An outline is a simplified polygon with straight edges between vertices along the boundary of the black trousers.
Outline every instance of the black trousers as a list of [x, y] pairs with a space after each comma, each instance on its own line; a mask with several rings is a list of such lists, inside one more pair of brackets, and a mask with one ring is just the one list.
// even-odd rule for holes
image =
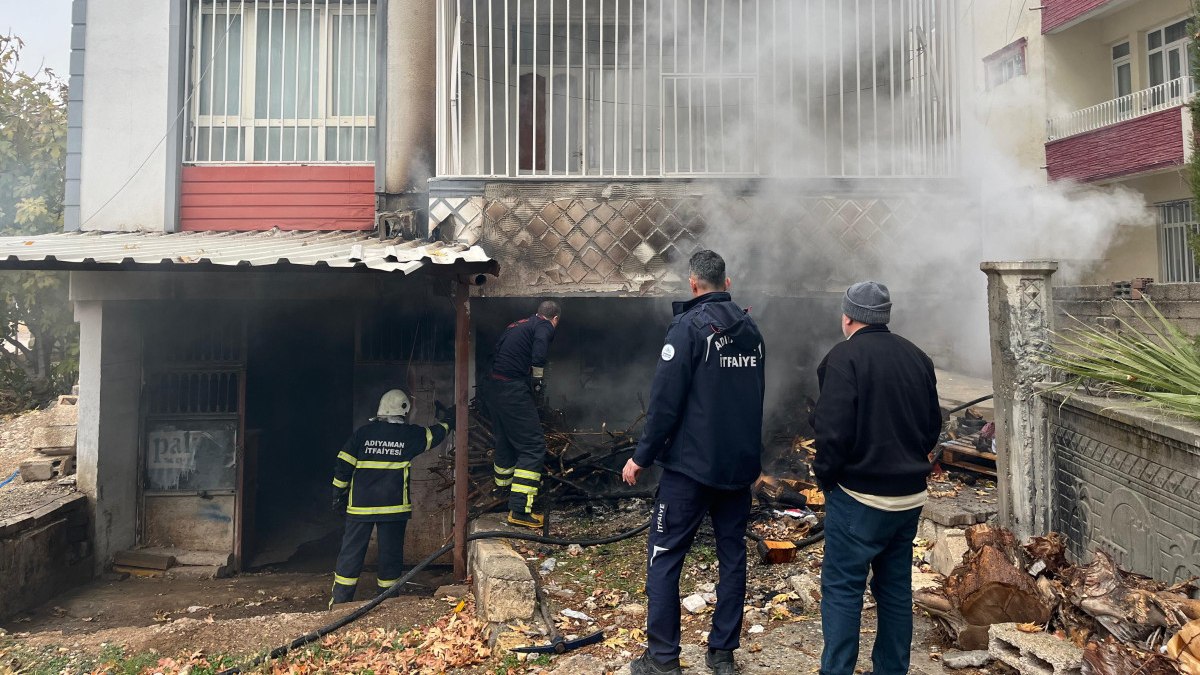
[[646, 590], [648, 598], [647, 633], [648, 651], [657, 663], [666, 664], [679, 657], [681, 630], [679, 581], [684, 560], [693, 543], [695, 535], [706, 515], [710, 518], [715, 535], [719, 572], [717, 599], [709, 640], [709, 649], [733, 650], [739, 647], [745, 597], [747, 556], [745, 534], [751, 506], [751, 490], [719, 490], [700, 483], [681, 473], [665, 470], [660, 480], [648, 540], [648, 560]]
[[487, 391], [488, 408], [492, 420], [495, 443], [494, 467], [497, 485], [502, 485], [511, 479], [509, 507], [513, 512], [528, 513], [534, 511], [534, 503], [539, 493], [546, 452], [545, 438], [536, 404], [528, 379], [500, 381], [489, 377]]
[[394, 585], [401, 575], [403, 566], [403, 551], [407, 520], [375, 522], [352, 520], [348, 519], [345, 524], [344, 536], [335, 569], [332, 604], [353, 601], [355, 593], [373, 528], [378, 528], [378, 543], [379, 557], [377, 575], [377, 590], [382, 591]]

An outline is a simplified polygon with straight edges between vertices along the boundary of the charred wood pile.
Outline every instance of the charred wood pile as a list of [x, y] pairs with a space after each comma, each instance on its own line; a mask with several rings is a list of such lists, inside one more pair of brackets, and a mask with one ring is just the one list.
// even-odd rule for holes
[[989, 628], [992, 624], [1017, 623], [1024, 632], [1049, 632], [1084, 649], [1084, 672], [1118, 675], [1126, 673], [1186, 673], [1200, 675], [1200, 669], [1182, 670], [1189, 657], [1195, 669], [1200, 651], [1200, 601], [1192, 598], [1197, 588], [1189, 581], [1172, 586], [1120, 569], [1109, 555], [1098, 550], [1088, 566], [1068, 563], [1063, 537], [1057, 533], [1033, 538], [1022, 547], [1008, 530], [984, 524], [966, 530], [968, 550], [961, 563], [944, 581], [942, 588], [914, 593], [914, 604], [929, 613], [963, 650], [987, 649]]
[[[620, 466], [634, 451], [638, 438], [638, 430], [643, 418], [639, 417], [629, 428], [615, 432], [604, 427], [598, 430], [570, 430], [562, 412], [557, 410], [545, 410], [541, 417], [547, 448], [542, 493], [549, 503], [568, 502], [650, 496], [643, 491], [624, 488], [620, 481]], [[477, 399], [472, 399], [469, 412], [468, 457], [470, 489], [467, 495], [472, 517], [502, 507], [507, 500], [507, 492], [494, 491], [493, 466], [495, 439], [492, 423]], [[443, 464], [433, 469], [440, 479], [439, 491], [453, 490], [453, 455], [448, 453]]]

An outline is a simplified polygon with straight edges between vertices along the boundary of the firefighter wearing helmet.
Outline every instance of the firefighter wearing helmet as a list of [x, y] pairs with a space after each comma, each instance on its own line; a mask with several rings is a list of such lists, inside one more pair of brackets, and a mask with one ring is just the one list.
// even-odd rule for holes
[[337, 455], [333, 480], [333, 508], [346, 516], [345, 531], [335, 570], [331, 605], [353, 600], [373, 528], [377, 528], [379, 555], [377, 585], [380, 592], [392, 587], [401, 576], [405, 530], [412, 511], [410, 499], [410, 470], [412, 461], [419, 455], [441, 443], [454, 428], [455, 410], [436, 404], [438, 424], [427, 427], [407, 423], [413, 399], [402, 389], [393, 389], [382, 395], [375, 418], [354, 432]]

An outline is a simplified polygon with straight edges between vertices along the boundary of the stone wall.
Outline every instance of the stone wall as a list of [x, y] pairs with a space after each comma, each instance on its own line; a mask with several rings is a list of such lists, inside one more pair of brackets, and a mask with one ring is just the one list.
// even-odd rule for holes
[[76, 493], [53, 500], [29, 512], [9, 516], [0, 522], [0, 601], [0, 620], [6, 620], [90, 579], [93, 571], [92, 552], [89, 537], [87, 498], [82, 494]]
[[1057, 392], [1046, 393], [1046, 451], [1054, 456], [1052, 520], [1054, 529], [1067, 535], [1070, 551], [1078, 560], [1088, 560], [1096, 548], [1112, 554], [1123, 568], [1169, 582], [1200, 576], [1200, 424], [1179, 420], [1153, 409], [1133, 406], [1125, 402]]
[[[1123, 301], [1114, 299], [1111, 286], [1071, 286], [1057, 287], [1053, 289], [1055, 309], [1054, 326], [1057, 331], [1075, 325], [1070, 317], [1074, 317], [1086, 323], [1093, 324], [1099, 323], [1115, 327], [1117, 316], [1127, 320], [1135, 318], [1132, 309]], [[1189, 335], [1200, 335], [1200, 284], [1152, 284], [1149, 294], [1155, 307]], [[1132, 301], [1131, 305], [1148, 318], [1154, 314], [1143, 301]]]

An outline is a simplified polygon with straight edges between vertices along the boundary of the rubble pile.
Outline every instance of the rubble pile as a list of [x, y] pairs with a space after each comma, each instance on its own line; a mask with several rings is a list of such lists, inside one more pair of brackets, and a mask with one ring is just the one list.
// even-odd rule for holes
[[931, 615], [963, 650], [988, 649], [989, 629], [1000, 624], [1015, 624], [1018, 630], [1030, 633], [1049, 633], [1083, 650], [1083, 671], [1113, 675], [1138, 672], [1200, 673], [1200, 669], [1182, 670], [1183, 658], [1162, 656], [1169, 641], [1176, 645], [1176, 654], [1200, 653], [1200, 600], [1191, 599], [1197, 587], [1188, 581], [1172, 586], [1120, 569], [1109, 555], [1097, 550], [1093, 563], [1075, 566], [1067, 561], [1064, 538], [1057, 533], [1033, 538], [1022, 547], [1010, 531], [983, 523], [966, 529], [967, 553], [940, 587], [915, 592], [914, 603]]
[[30, 442], [30, 449], [34, 454], [21, 461], [19, 467], [20, 474], [24, 483], [67, 478], [75, 473], [76, 438], [77, 434], [77, 405], [78, 397], [74, 395], [59, 396], [57, 404], [46, 411], [43, 417], [44, 425], [34, 429]]

